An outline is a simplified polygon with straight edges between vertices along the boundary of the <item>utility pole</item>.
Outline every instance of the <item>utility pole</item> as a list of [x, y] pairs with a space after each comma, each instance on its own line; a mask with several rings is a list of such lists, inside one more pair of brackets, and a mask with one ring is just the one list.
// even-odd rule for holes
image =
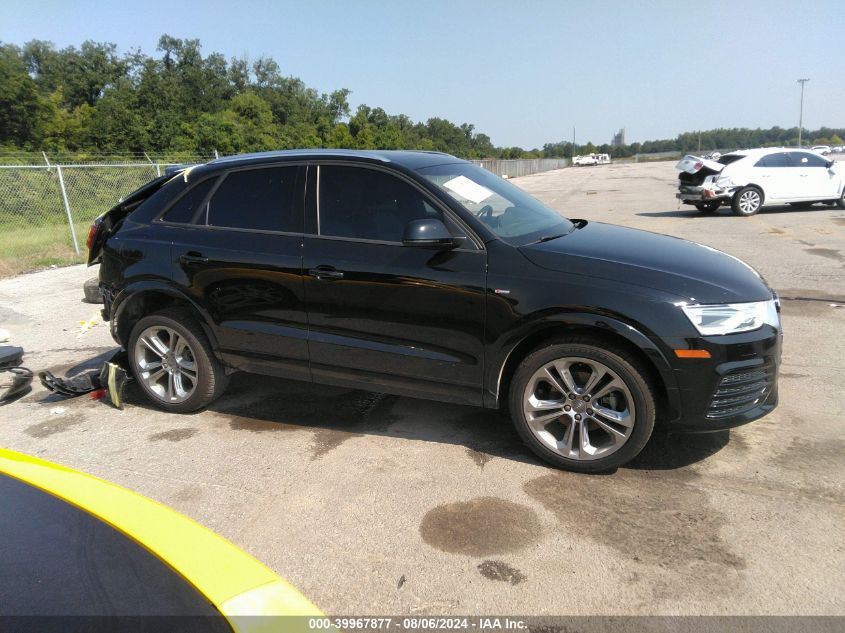
[[698, 134], [698, 152], [700, 155], [701, 151], [701, 132], [699, 129]]
[[803, 116], [803, 106], [804, 86], [807, 81], [809, 81], [809, 78], [803, 78], [796, 81], [801, 84], [801, 98], [800, 103], [799, 126], [798, 147], [800, 148], [802, 145], [802, 138]]

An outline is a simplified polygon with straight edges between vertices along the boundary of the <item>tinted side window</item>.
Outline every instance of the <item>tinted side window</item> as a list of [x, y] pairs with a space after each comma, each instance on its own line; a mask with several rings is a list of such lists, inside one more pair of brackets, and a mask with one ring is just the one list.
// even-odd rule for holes
[[415, 219], [430, 218], [443, 219], [442, 213], [429, 204], [421, 193], [411, 185], [392, 175], [376, 170], [356, 167], [325, 165], [320, 167], [319, 218], [320, 235], [324, 235], [395, 242], [401, 242], [404, 229], [408, 222]]
[[770, 154], [760, 159], [755, 165], [759, 167], [792, 167], [793, 165], [787, 153], [783, 152]]
[[211, 226], [268, 231], [301, 232], [302, 219], [295, 201], [297, 175], [300, 169], [296, 165], [230, 172], [224, 179], [212, 196], [206, 211], [207, 224]]
[[183, 223], [189, 223], [213, 186], [217, 178], [209, 178], [192, 187], [178, 199], [175, 203], [166, 213], [162, 219], [168, 222]]
[[819, 155], [807, 152], [791, 152], [790, 154], [793, 164], [800, 167], [826, 167], [827, 161]]

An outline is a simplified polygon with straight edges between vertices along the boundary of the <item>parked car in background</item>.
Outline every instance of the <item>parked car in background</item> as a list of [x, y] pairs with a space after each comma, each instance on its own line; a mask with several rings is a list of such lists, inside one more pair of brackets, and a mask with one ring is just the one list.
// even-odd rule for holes
[[735, 213], [742, 216], [755, 215], [763, 206], [793, 203], [821, 202], [834, 203], [845, 209], [845, 170], [837, 163], [809, 150], [777, 148], [762, 148], [726, 153], [716, 161], [689, 155], [685, 156], [675, 167], [680, 170], [678, 198], [685, 204], [689, 204], [704, 212], [713, 212], [722, 205], [730, 205]]
[[722, 252], [684, 240], [601, 223], [567, 219], [513, 185], [478, 166], [440, 152], [301, 150], [228, 157], [149, 183], [98, 219], [89, 233], [89, 263], [99, 262], [105, 313], [115, 339], [128, 350], [130, 366], [144, 395], [160, 409], [186, 413], [207, 406], [225, 390], [230, 374], [238, 370], [488, 408], [508, 408], [519, 435], [539, 457], [560, 467], [590, 473], [626, 464], [644, 448], [658, 418], [676, 433], [714, 431], [750, 422], [775, 408], [781, 343], [779, 305], [773, 292], [753, 268]]
[[574, 157], [572, 161], [572, 166], [592, 166], [598, 164], [598, 160], [596, 154], [590, 154], [588, 155], [579, 155]]
[[574, 156], [572, 164], [575, 166], [581, 166], [609, 164], [611, 163], [611, 158], [609, 154], [604, 153], [600, 154], [596, 153], [582, 156]]
[[816, 152], [822, 155], [827, 155], [831, 153], [831, 147], [826, 145], [819, 145], [811, 147], [811, 150]]

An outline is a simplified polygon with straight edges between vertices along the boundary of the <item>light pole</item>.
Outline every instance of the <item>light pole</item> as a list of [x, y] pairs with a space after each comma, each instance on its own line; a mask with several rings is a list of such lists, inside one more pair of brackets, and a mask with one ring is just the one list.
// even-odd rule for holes
[[807, 81], [809, 81], [809, 78], [803, 78], [796, 81], [801, 84], [801, 96], [800, 105], [799, 124], [799, 128], [798, 147], [800, 148], [802, 145], [802, 137], [803, 115], [803, 106], [804, 86]]

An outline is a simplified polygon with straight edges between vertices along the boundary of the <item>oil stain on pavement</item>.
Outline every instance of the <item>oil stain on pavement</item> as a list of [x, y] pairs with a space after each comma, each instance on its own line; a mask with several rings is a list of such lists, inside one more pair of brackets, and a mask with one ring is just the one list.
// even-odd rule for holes
[[501, 561], [493, 560], [485, 560], [477, 566], [481, 575], [490, 580], [497, 581], [506, 582], [512, 585], [516, 585], [528, 579], [523, 573]]
[[81, 424], [85, 422], [85, 416], [81, 414], [70, 414], [72, 415], [57, 416], [40, 423], [28, 427], [23, 431], [29, 436], [40, 439], [48, 437], [68, 430], [72, 427]]
[[198, 433], [198, 429], [194, 428], [185, 428], [183, 429], [174, 429], [150, 435], [147, 439], [150, 441], [163, 441], [178, 442], [192, 437]]
[[536, 514], [531, 508], [495, 497], [479, 497], [468, 501], [449, 503], [435, 507], [425, 515], [420, 526], [421, 537], [429, 545], [443, 552], [481, 557], [515, 551], [537, 541], [542, 533], [542, 527]]
[[[312, 433], [312, 459], [318, 459], [353, 438], [361, 437], [367, 433], [383, 432], [401, 418], [390, 411], [398, 398], [384, 394], [327, 387], [316, 388], [278, 381], [261, 384], [255, 389], [236, 390], [232, 397], [225, 397], [213, 406], [214, 413], [228, 417], [230, 429], [259, 433], [273, 432], [308, 431]], [[267, 389], [268, 383], [272, 391]]]
[[492, 459], [492, 456], [486, 453], [467, 447], [466, 451], [468, 455], [476, 464], [482, 470], [486, 464]]
[[838, 250], [831, 249], [825, 248], [807, 248], [809, 249], [804, 249], [807, 253], [830, 259], [837, 261], [845, 261], [845, 260]]
[[690, 471], [656, 472], [619, 470], [613, 477], [580, 476], [572, 473], [556, 472], [529, 480], [524, 486], [526, 493], [555, 515], [567, 533], [575, 534], [616, 550], [623, 558], [673, 571], [692, 572], [717, 579], [723, 576], [725, 569], [740, 570], [746, 567], [745, 559], [733, 552], [720, 536], [720, 531], [726, 524], [726, 517], [709, 503], [707, 495], [692, 483], [699, 476]]

